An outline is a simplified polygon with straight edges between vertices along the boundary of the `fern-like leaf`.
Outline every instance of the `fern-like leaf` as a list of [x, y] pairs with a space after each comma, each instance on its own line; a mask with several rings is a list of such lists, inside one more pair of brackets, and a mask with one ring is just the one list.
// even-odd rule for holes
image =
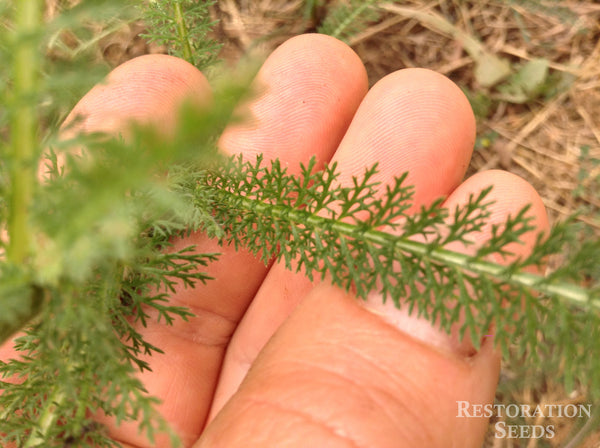
[[[406, 213], [411, 205], [412, 190], [403, 176], [387, 187], [383, 199], [376, 194], [377, 184], [372, 181], [377, 167], [369, 169], [350, 186], [344, 187], [335, 183], [338, 176], [335, 164], [322, 171], [315, 171], [315, 160], [303, 168], [301, 176], [289, 175], [277, 160], [266, 168], [260, 160], [252, 165], [239, 159], [224, 167], [207, 171], [204, 180], [197, 185], [198, 206], [214, 210], [214, 218], [225, 233], [223, 242], [247, 247], [267, 261], [273, 257], [284, 262], [288, 268], [304, 271], [309, 278], [324, 278], [364, 299], [375, 290], [400, 307], [406, 306], [448, 331], [460, 314], [467, 316], [459, 332], [469, 335], [477, 348], [493, 322], [496, 342], [507, 355], [510, 347], [517, 345], [522, 353], [539, 356], [553, 346], [549, 362], [567, 381], [571, 378], [588, 387], [594, 396], [600, 396], [600, 356], [595, 356], [600, 328], [600, 279], [588, 277], [598, 270], [600, 242], [593, 240], [577, 245], [577, 229], [569, 222], [556, 225], [548, 236], [539, 239], [531, 254], [505, 266], [488, 261], [491, 254], [508, 255], [506, 247], [533, 229], [525, 209], [493, 229], [491, 237], [473, 256], [446, 249], [450, 243], [468, 241], [470, 233], [482, 230], [489, 217], [488, 189], [471, 197], [466, 204], [454, 210], [443, 209], [440, 200], [414, 214]], [[529, 267], [539, 268], [548, 256], [569, 254], [563, 267], [546, 276], [531, 274]], [[581, 287], [585, 275], [590, 288]]]
[[146, 8], [142, 9], [149, 31], [144, 37], [160, 45], [165, 45], [171, 54], [186, 60], [200, 69], [204, 69], [216, 62], [217, 55], [222, 45], [209, 37], [209, 33], [217, 22], [211, 19], [209, 8], [217, 2], [213, 0], [205, 1], [185, 0], [151, 0]]
[[368, 24], [377, 20], [382, 13], [374, 7], [381, 0], [350, 0], [349, 4], [342, 4], [330, 9], [322, 24], [318, 28], [318, 32], [330, 35], [343, 41], [348, 42], [352, 36], [365, 29]]

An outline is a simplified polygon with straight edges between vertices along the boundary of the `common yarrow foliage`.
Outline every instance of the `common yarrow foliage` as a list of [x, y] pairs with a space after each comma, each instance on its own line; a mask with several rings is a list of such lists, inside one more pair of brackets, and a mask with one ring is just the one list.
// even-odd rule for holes
[[204, 69], [214, 63], [221, 44], [217, 41], [209, 38], [208, 34], [217, 22], [210, 17], [210, 7], [215, 4], [216, 0], [205, 1], [187, 0], [150, 0], [142, 9], [145, 21], [148, 25], [149, 32], [144, 36], [151, 41], [167, 47], [172, 55], [183, 58], [200, 69]]
[[[453, 210], [443, 209], [441, 199], [415, 212], [412, 208], [413, 187], [406, 184], [406, 174], [385, 187], [373, 181], [378, 167], [369, 168], [348, 187], [335, 182], [339, 174], [335, 164], [317, 171], [314, 160], [303, 168], [301, 176], [289, 175], [277, 160], [266, 166], [260, 159], [255, 164], [236, 159], [218, 170], [207, 170], [197, 188], [198, 206], [212, 210], [227, 243], [247, 247], [267, 261], [274, 257], [285, 262], [288, 268], [305, 272], [308, 277], [326, 279], [364, 299], [373, 291], [381, 292], [383, 298], [423, 316], [447, 330], [464, 315], [461, 334], [468, 333], [476, 347], [493, 324], [495, 341], [507, 355], [512, 347], [531, 356], [534, 364], [542, 357], [563, 374], [570, 385], [575, 377], [595, 390], [600, 386], [597, 357], [588, 356], [596, 352], [600, 320], [600, 306], [597, 267], [600, 242], [592, 239], [581, 243], [577, 238], [578, 228], [571, 220], [555, 225], [550, 234], [539, 238], [531, 254], [502, 265], [489, 261], [492, 254], [510, 260], [509, 244], [519, 243], [525, 233], [534, 231], [526, 207], [500, 225], [492, 225], [490, 238], [469, 256], [446, 249], [456, 241], [469, 247], [472, 235], [483, 230], [490, 216], [489, 188], [471, 196], [466, 204]], [[546, 276], [529, 273], [542, 268], [550, 256], [563, 256], [562, 265]]]
[[319, 25], [317, 30], [321, 33], [330, 35], [344, 41], [348, 41], [352, 37], [365, 29], [369, 23], [373, 23], [381, 16], [381, 12], [375, 7], [382, 2], [379, 0], [351, 0], [348, 2], [340, 3], [333, 7], [329, 8], [327, 14]]
[[[510, 258], [507, 248], [533, 228], [526, 209], [493, 228], [489, 241], [468, 255], [448, 249], [454, 242], [469, 245], [470, 235], [483, 229], [491, 216], [487, 189], [454, 210], [443, 209], [441, 199], [417, 211], [412, 205], [413, 188], [402, 175], [386, 186], [376, 182], [377, 165], [343, 185], [335, 163], [319, 171], [314, 160], [302, 167], [299, 175], [290, 175], [280, 162], [223, 157], [215, 151], [215, 142], [231, 118], [235, 105], [248, 94], [247, 84], [225, 83], [209, 110], [182, 109], [175, 137], [167, 138], [148, 128], [133, 129], [127, 141], [104, 135], [79, 135], [67, 141], [56, 137], [56, 130], [41, 138], [37, 126], [22, 126], [37, 117], [38, 105], [47, 102], [47, 86], [40, 72], [30, 83], [17, 79], [43, 67], [35, 65], [46, 38], [39, 25], [30, 27], [16, 15], [7, 19], [15, 33], [3, 36], [3, 67], [21, 67], [2, 75], [4, 112], [0, 166], [0, 226], [8, 234], [0, 239], [0, 337], [3, 342], [20, 330], [15, 346], [18, 356], [0, 363], [3, 392], [0, 396], [0, 440], [3, 446], [14, 441], [18, 447], [118, 446], [92, 417], [99, 410], [119, 423], [135, 420], [150, 439], [168, 428], [155, 411], [156, 399], [148, 395], [135, 373], [148, 369], [146, 354], [160, 354], [162, 349], [145, 341], [142, 328], [152, 319], [171, 324], [177, 319], [190, 319], [190, 311], [168, 302], [176, 284], [199, 288], [209, 279], [202, 268], [218, 259], [218, 253], [197, 253], [192, 246], [175, 252], [171, 238], [201, 229], [224, 245], [248, 248], [267, 263], [278, 260], [311, 278], [332, 282], [364, 299], [373, 292], [426, 318], [447, 330], [463, 316], [462, 332], [470, 336], [476, 346], [493, 324], [496, 343], [506, 352], [516, 350], [538, 360], [564, 377], [568, 384], [586, 388], [592, 397], [600, 396], [600, 359], [597, 344], [600, 325], [599, 242], [593, 239], [581, 241], [572, 221], [563, 222], [539, 240], [531, 255], [502, 265], [489, 261], [494, 254]], [[558, 253], [565, 261], [546, 276], [527, 272]], [[177, 20], [176, 7], [188, 5], [176, 0], [161, 2]], [[92, 1], [81, 3], [75, 19], [98, 4]], [[26, 1], [10, 7], [27, 17]], [[44, 165], [43, 181], [36, 181], [38, 163]], [[15, 141], [29, 143], [31, 151], [23, 153]], [[14, 223], [25, 222], [27, 232]]]

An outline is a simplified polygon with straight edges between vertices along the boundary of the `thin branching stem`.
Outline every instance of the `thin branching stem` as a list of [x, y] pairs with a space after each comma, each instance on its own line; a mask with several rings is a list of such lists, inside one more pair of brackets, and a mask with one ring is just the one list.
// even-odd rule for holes
[[[492, 277], [503, 283], [533, 288], [541, 293], [569, 301], [572, 305], [583, 306], [590, 305], [600, 311], [600, 302], [591, 298], [589, 291], [576, 285], [564, 283], [546, 284], [543, 276], [522, 271], [512, 273], [505, 266], [483, 260], [474, 260], [471, 256], [441, 248], [430, 248], [427, 244], [408, 240], [398, 239], [395, 244], [398, 249], [418, 255], [424, 256], [443, 263], [448, 266], [454, 266], [466, 271], [481, 275]], [[380, 237], [380, 233], [386, 236], [389, 234], [375, 231], [371, 238], [376, 239]]]
[[[512, 272], [505, 266], [488, 261], [475, 259], [473, 256], [430, 245], [386, 232], [374, 229], [360, 230], [360, 237], [369, 242], [380, 247], [386, 247], [394, 246], [396, 251], [408, 253], [437, 262], [479, 275], [485, 275], [503, 283], [534, 289], [541, 293], [556, 297], [561, 300], [565, 300], [576, 306], [583, 307], [590, 306], [600, 311], [600, 302], [591, 298], [589, 290], [569, 283], [548, 284], [541, 275], [522, 271]], [[275, 205], [269, 204], [249, 198], [245, 198], [241, 201], [248, 209], [259, 215], [265, 213], [274, 217], [322, 228], [327, 228], [341, 235], [352, 237], [356, 236], [358, 229], [356, 225], [314, 214], [307, 216], [305, 212]]]

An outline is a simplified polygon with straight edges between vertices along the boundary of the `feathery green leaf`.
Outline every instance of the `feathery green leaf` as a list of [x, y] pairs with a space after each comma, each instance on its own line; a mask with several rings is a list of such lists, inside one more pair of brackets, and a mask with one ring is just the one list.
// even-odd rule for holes
[[[326, 279], [364, 299], [375, 291], [400, 307], [405, 306], [449, 331], [460, 315], [466, 316], [459, 332], [469, 334], [476, 348], [492, 324], [498, 329], [494, 340], [507, 353], [509, 345], [518, 344], [522, 352], [537, 356], [545, 343], [553, 346], [552, 366], [557, 369], [564, 364], [564, 375], [590, 385], [600, 384], [599, 356], [584, 361], [595, 368], [581, 370], [583, 360], [573, 353], [596, 353], [596, 339], [589, 337], [600, 329], [600, 279], [589, 276], [599, 268], [600, 241], [577, 242], [577, 228], [568, 222], [555, 226], [550, 234], [539, 239], [530, 256], [502, 265], [490, 261], [491, 254], [505, 259], [512, 254], [507, 250], [509, 244], [520, 241], [523, 235], [534, 230], [527, 215], [528, 206], [492, 230], [491, 237], [472, 255], [452, 251], [446, 247], [454, 242], [468, 243], [470, 233], [481, 231], [489, 218], [487, 196], [491, 189], [486, 189], [455, 210], [443, 209], [440, 200], [410, 215], [412, 187], [404, 184], [405, 176], [399, 178], [381, 194], [377, 192], [378, 184], [372, 180], [377, 167], [368, 168], [362, 177], [354, 178], [351, 186], [340, 186], [335, 164], [317, 172], [315, 159], [302, 168], [301, 176], [288, 174], [277, 160], [264, 167], [260, 158], [255, 164], [238, 160], [206, 172], [204, 180], [197, 185], [200, 206], [214, 210], [214, 219], [225, 234], [222, 242], [248, 248], [267, 262], [273, 258], [284, 261], [288, 268], [305, 272], [310, 279]], [[546, 276], [530, 273], [531, 268], [539, 268], [547, 257], [560, 254], [568, 257], [563, 266]], [[545, 336], [542, 343], [537, 335], [541, 330]], [[593, 394], [600, 393], [594, 385]], [[592, 286], [583, 288], [586, 281]]]
[[144, 36], [157, 44], [167, 46], [171, 54], [186, 60], [200, 69], [204, 69], [216, 62], [218, 53], [222, 45], [208, 36], [210, 32], [217, 22], [210, 17], [210, 7], [215, 4], [215, 0], [205, 1], [183, 0], [152, 0], [142, 10], [150, 31]]

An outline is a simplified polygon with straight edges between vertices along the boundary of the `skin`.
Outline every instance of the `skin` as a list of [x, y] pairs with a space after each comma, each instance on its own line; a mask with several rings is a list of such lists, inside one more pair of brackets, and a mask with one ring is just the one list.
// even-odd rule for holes
[[[197, 317], [170, 327], [152, 322], [143, 332], [149, 342], [160, 346], [166, 354], [148, 359], [153, 371], [141, 376], [149, 392], [163, 400], [160, 410], [181, 436], [186, 447], [322, 446], [331, 447], [480, 447], [488, 422], [482, 418], [456, 418], [458, 399], [480, 404], [492, 403], [501, 361], [489, 337], [477, 353], [468, 342], [442, 333], [427, 323], [385, 304], [376, 295], [364, 303], [324, 282], [317, 285], [275, 263], [268, 268], [246, 252], [220, 247], [200, 233], [175, 243], [176, 248], [195, 244], [200, 252], [222, 251], [222, 257], [207, 270], [215, 279], [197, 290], [181, 289], [170, 300], [189, 307]], [[415, 208], [444, 196], [449, 207], [466, 202], [469, 195], [494, 184], [492, 223], [499, 223], [529, 203], [538, 231], [547, 231], [548, 223], [541, 199], [528, 183], [515, 175], [500, 171], [483, 172], [463, 181], [475, 140], [475, 122], [470, 106], [458, 87], [441, 75], [420, 68], [392, 72], [369, 90], [364, 65], [350, 48], [335, 39], [320, 35], [303, 35], [287, 41], [266, 60], [255, 81], [262, 94], [243, 107], [253, 115], [249, 122], [228, 128], [219, 143], [224, 152], [252, 159], [261, 152], [267, 159], [280, 158], [293, 173], [314, 154], [320, 162], [338, 161], [342, 184], [379, 161], [381, 187], [405, 171], [410, 171], [408, 182], [416, 185]], [[107, 85], [97, 86], [78, 103], [69, 119], [83, 114], [83, 131], [125, 132], [131, 120], [155, 124], [167, 134], [173, 131], [178, 104], [189, 98], [204, 104], [210, 103], [210, 88], [204, 76], [188, 63], [168, 56], [152, 55], [132, 60], [113, 71]], [[117, 427], [100, 414], [97, 419], [108, 424], [114, 438], [129, 447], [145, 448], [150, 446], [133, 423]], [[533, 231], [513, 250], [517, 255], [528, 253], [536, 237]], [[487, 239], [488, 229], [473, 237], [475, 245]], [[7, 344], [0, 351], [1, 358], [8, 359], [13, 349]], [[167, 438], [159, 438], [157, 446], [168, 446]]]

